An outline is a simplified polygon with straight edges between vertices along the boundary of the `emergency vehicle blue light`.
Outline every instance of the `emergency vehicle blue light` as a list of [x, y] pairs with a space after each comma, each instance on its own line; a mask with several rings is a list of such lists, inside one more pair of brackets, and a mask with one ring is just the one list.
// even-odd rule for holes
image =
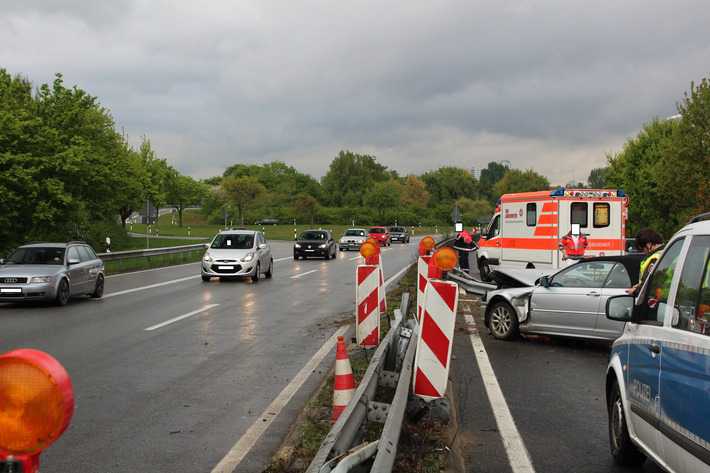
[[617, 197], [626, 197], [624, 190], [620, 189], [618, 189], [617, 192]]
[[551, 192], [550, 195], [552, 197], [560, 197], [564, 196], [565, 188], [561, 186]]

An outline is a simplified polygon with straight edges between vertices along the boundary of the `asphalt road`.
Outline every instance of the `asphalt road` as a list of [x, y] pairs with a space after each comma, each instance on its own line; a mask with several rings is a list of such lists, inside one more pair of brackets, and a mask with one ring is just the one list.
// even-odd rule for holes
[[473, 331], [479, 336], [508, 409], [530, 458], [533, 472], [619, 473], [633, 472], [660, 473], [660, 469], [648, 460], [642, 469], [628, 469], [615, 466], [609, 453], [604, 388], [604, 380], [609, 348], [608, 344], [580, 341], [552, 340], [546, 337], [532, 337], [510, 342], [497, 340], [488, 333], [479, 310], [479, 301], [461, 303], [465, 312], [469, 308], [475, 320], [475, 326], [469, 325], [463, 317], [458, 318], [454, 344], [451, 377], [455, 391], [459, 429], [457, 436], [467, 472], [512, 472], [510, 457], [512, 439], [504, 433], [496, 419], [485, 387], [480, 363], [469, 336]]
[[[50, 352], [65, 365], [73, 380], [76, 398], [76, 412], [70, 428], [42, 457], [42, 471], [65, 473], [108, 473], [148, 471], [179, 473], [210, 472], [251, 426], [263, 422], [262, 413], [342, 325], [352, 322], [356, 252], [339, 253], [336, 260], [293, 261], [291, 242], [271, 242], [276, 265], [272, 280], [202, 283], [198, 263], [107, 278], [105, 298], [101, 300], [75, 299], [66, 306], [0, 304], [0, 353], [13, 348], [32, 347]], [[332, 362], [331, 352], [284, 407], [239, 465], [238, 472], [259, 472], [281, 442], [297, 414]], [[385, 278], [389, 278], [414, 260], [415, 241], [408, 245], [390, 247], [383, 254]]]

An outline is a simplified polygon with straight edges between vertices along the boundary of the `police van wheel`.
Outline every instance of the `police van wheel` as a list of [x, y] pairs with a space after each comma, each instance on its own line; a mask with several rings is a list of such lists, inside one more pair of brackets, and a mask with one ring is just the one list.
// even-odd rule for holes
[[489, 317], [489, 327], [494, 337], [501, 340], [511, 340], [517, 338], [519, 334], [518, 325], [518, 319], [515, 310], [506, 302], [501, 301], [495, 303], [491, 309]]
[[624, 466], [639, 466], [645, 461], [645, 457], [637, 447], [632, 442], [628, 433], [624, 409], [618, 384], [615, 382], [612, 389], [608, 407], [609, 425], [609, 437], [611, 454], [617, 464]]
[[486, 282], [492, 281], [491, 280], [490, 275], [491, 271], [490, 267], [485, 257], [478, 260], [478, 266], [480, 275], [482, 280]]

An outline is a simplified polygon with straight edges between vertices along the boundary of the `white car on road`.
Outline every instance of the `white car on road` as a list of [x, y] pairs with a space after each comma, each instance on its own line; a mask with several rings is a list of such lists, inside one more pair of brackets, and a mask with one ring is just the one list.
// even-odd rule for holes
[[216, 235], [204, 255], [202, 261], [201, 275], [203, 281], [208, 281], [213, 277], [225, 279], [249, 276], [254, 282], [258, 282], [260, 275], [271, 279], [273, 272], [273, 259], [270, 246], [261, 232], [248, 230], [225, 230]]

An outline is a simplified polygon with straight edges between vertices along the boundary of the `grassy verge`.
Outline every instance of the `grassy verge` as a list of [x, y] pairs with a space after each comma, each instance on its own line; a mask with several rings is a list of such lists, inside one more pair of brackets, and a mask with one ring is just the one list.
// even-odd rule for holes
[[[285, 443], [274, 457], [271, 464], [263, 473], [300, 473], [305, 471], [332, 426], [330, 419], [332, 410], [333, 384], [333, 373], [331, 372], [325, 380], [317, 392], [310, 400], [296, 422]], [[402, 293], [406, 291], [410, 292], [410, 312], [416, 299], [416, 266], [413, 266], [405, 275], [398, 286], [389, 292], [387, 297], [388, 307], [387, 314], [382, 318], [381, 328], [383, 338], [390, 327], [390, 319], [393, 315], [394, 310], [400, 307]], [[352, 368], [357, 384], [361, 381], [368, 366], [372, 351], [366, 351], [355, 345], [351, 345], [348, 350]], [[382, 426], [371, 424], [366, 436], [367, 442], [379, 438]], [[386, 393], [379, 390], [376, 396], [377, 400]]]
[[[295, 227], [297, 235], [308, 229], [319, 228], [326, 229], [332, 231], [335, 238], [339, 239], [347, 228], [351, 227], [348, 225], [315, 224], [317, 225], [274, 225], [265, 226], [246, 225], [245, 228], [264, 231], [268, 240], [293, 240]], [[165, 223], [161, 223], [152, 226], [153, 233], [157, 229], [160, 235], [165, 237], [176, 236], [187, 236], [211, 238], [223, 228], [221, 225], [190, 225], [190, 235], [188, 235], [188, 224], [181, 227], [175, 225], [171, 225], [169, 221]], [[436, 227], [415, 227], [414, 232], [414, 236], [434, 233]], [[129, 231], [140, 233], [145, 233], [146, 229], [146, 225], [142, 224], [133, 224], [128, 227]], [[438, 230], [444, 231], [443, 227]]]
[[145, 257], [139, 257], [105, 262], [106, 272], [108, 275], [155, 268], [164, 267], [200, 261], [204, 253], [203, 249], [193, 251], [173, 254]]

